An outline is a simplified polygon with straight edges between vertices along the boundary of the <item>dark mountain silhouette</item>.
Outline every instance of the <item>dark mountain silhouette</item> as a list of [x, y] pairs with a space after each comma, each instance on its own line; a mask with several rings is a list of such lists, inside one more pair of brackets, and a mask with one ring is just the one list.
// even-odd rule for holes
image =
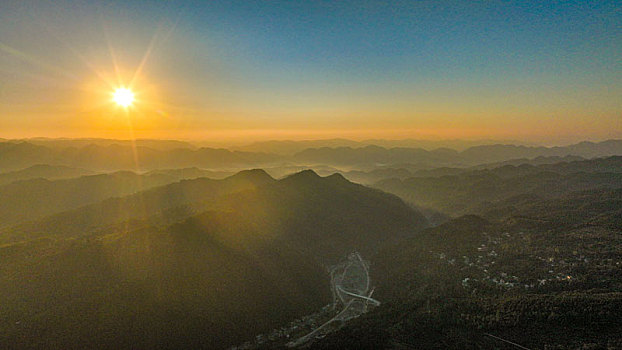
[[[304, 171], [276, 181], [260, 170], [242, 172], [222, 180], [197, 179], [186, 180], [59, 214], [33, 224], [29, 232], [37, 232], [36, 238], [0, 246], [3, 263], [0, 269], [0, 326], [0, 343], [32, 348], [64, 347], [169, 348], [224, 348], [318, 309], [330, 301], [329, 277], [325, 268], [353, 249], [371, 256], [383, 247], [412, 234], [425, 225], [425, 219], [394, 196], [349, 182], [339, 174], [323, 178], [311, 171]], [[144, 221], [139, 225], [121, 225], [113, 231], [91, 229], [114, 221], [114, 215]], [[152, 220], [153, 215], [165, 215], [169, 220]], [[84, 228], [71, 233], [71, 224]], [[198, 212], [192, 213], [181, 209], [190, 207]]]

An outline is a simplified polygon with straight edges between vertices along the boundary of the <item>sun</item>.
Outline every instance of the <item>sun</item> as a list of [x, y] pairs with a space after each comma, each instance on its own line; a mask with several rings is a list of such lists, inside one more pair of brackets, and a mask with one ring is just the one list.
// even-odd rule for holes
[[113, 94], [113, 101], [118, 105], [125, 108], [131, 106], [134, 101], [134, 93], [130, 90], [126, 88], [122, 87], [116, 89]]

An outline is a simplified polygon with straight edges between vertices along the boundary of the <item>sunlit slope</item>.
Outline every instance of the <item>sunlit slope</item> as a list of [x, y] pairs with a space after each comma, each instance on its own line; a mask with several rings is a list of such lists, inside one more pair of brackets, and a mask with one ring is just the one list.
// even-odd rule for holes
[[154, 173], [142, 175], [127, 171], [104, 174], [92, 175], [68, 179], [50, 180], [39, 178], [13, 182], [0, 187], [0, 229], [17, 223], [34, 220], [44, 216], [65, 211], [101, 201], [108, 198], [124, 196], [157, 186], [179, 181], [183, 173]]
[[[105, 232], [110, 233], [143, 227], [147, 225], [166, 225], [188, 217], [209, 205], [211, 200], [220, 196], [252, 188], [274, 180], [261, 170], [241, 172], [223, 180], [215, 180], [204, 178], [185, 180], [143, 191], [137, 191], [137, 187], [133, 187], [135, 193], [127, 196], [116, 196], [110, 193], [95, 203], [71, 210], [62, 212], [43, 218], [19, 224], [0, 231], [0, 242], [5, 242], [49, 236], [53, 236], [65, 238]], [[137, 182], [145, 178], [164, 179], [163, 183], [173, 182], [176, 178], [163, 174], [156, 173], [142, 177], [131, 173], [120, 173], [135, 178], [135, 185], [141, 184], [146, 187], [144, 182]], [[83, 196], [81, 187], [72, 186], [67, 189], [68, 196]], [[89, 188], [94, 188], [95, 183], [87, 181]], [[119, 191], [123, 188], [114, 186], [110, 188]], [[108, 179], [109, 175], [99, 175], [104, 179]], [[29, 201], [28, 205], [36, 206]], [[22, 213], [30, 213], [27, 209]], [[6, 202], [8, 208], [11, 202]], [[58, 204], [54, 209], [58, 210]]]
[[[330, 301], [329, 278], [325, 267], [354, 249], [371, 256], [379, 249], [397, 239], [412, 235], [426, 224], [423, 217], [394, 196], [351, 183], [338, 175], [322, 178], [308, 170], [279, 181], [273, 180], [264, 171], [255, 170], [241, 173], [224, 180], [197, 179], [168, 185], [120, 199], [111, 200], [57, 216], [62, 224], [48, 227], [49, 235], [36, 234], [38, 239], [5, 245], [0, 248], [3, 263], [0, 269], [0, 343], [14, 343], [27, 348], [72, 347], [95, 348], [224, 348], [281, 325], [291, 319], [316, 310]], [[121, 225], [114, 231], [87, 229], [80, 234], [66, 234], [61, 230], [75, 220], [99, 213], [111, 219], [114, 209], [104, 209], [119, 200], [137, 203], [152, 203], [146, 219], [137, 214], [138, 226]], [[82, 220], [80, 227], [105, 225], [105, 220]]]
[[[397, 239], [399, 235], [408, 235], [411, 228], [425, 223], [425, 218], [410, 209], [397, 197], [350, 182], [338, 174], [323, 178], [311, 171], [303, 171], [279, 181], [274, 180], [261, 169], [241, 172], [223, 180], [199, 179], [181, 181], [124, 197], [110, 199], [91, 205], [6, 229], [2, 237], [4, 242], [18, 241], [41, 237], [56, 237], [65, 238], [123, 232], [152, 226], [163, 227], [196, 215], [200, 218], [203, 212], [218, 213], [215, 217], [225, 222], [219, 226], [224, 230], [231, 230], [250, 239], [259, 235], [268, 234], [282, 238], [289, 235], [304, 248], [314, 247], [323, 252], [331, 252], [335, 250], [334, 244], [339, 243], [339, 248], [367, 250], [383, 241]], [[217, 225], [221, 221], [208, 219], [210, 225]], [[325, 234], [333, 241], [319, 239]], [[358, 242], [374, 242], [367, 246]]]

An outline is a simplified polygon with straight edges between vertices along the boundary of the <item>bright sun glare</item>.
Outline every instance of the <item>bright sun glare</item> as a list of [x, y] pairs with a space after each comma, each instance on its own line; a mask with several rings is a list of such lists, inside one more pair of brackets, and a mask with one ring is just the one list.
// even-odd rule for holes
[[116, 104], [125, 108], [130, 106], [133, 103], [134, 99], [134, 93], [130, 90], [126, 88], [119, 88], [114, 91], [113, 96], [113, 100]]

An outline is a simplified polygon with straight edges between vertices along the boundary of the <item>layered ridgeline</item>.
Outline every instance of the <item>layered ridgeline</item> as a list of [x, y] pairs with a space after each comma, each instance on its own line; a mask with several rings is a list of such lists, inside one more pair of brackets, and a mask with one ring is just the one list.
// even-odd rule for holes
[[271, 163], [279, 158], [273, 154], [244, 152], [212, 148], [186, 148], [155, 147], [150, 143], [141, 143], [137, 145], [131, 145], [126, 142], [114, 143], [105, 143], [97, 142], [89, 143], [79, 142], [75, 144], [69, 141], [60, 145], [38, 144], [21, 141], [19, 142], [0, 142], [0, 170], [5, 171], [18, 170], [38, 164], [60, 165], [64, 166], [85, 168], [97, 171], [110, 171], [121, 170], [144, 171], [169, 168], [185, 168], [189, 167], [212, 168], [230, 167], [235, 168], [247, 168]]
[[582, 190], [615, 189], [622, 187], [622, 157], [615, 156], [605, 158], [540, 165], [507, 165], [491, 169], [463, 171], [449, 175], [442, 171], [428, 171], [427, 176], [403, 178], [392, 178], [379, 181], [372, 186], [395, 194], [412, 204], [442, 212], [451, 215], [460, 215], [474, 213], [483, 214], [506, 207], [511, 210], [512, 203], [537, 199], [552, 199]]
[[403, 147], [387, 148], [375, 145], [356, 148], [348, 147], [331, 148], [327, 147], [307, 149], [297, 153], [292, 157], [296, 161], [310, 165], [320, 164], [347, 167], [364, 168], [392, 165], [403, 165], [413, 169], [426, 169], [445, 166], [465, 167], [488, 163], [500, 162], [513, 159], [524, 158], [577, 156], [585, 158], [589, 158], [622, 155], [622, 140], [610, 140], [597, 143], [585, 142], [573, 145], [560, 147], [538, 147], [507, 145], [484, 145], [471, 147], [462, 151], [446, 148], [441, 148], [430, 150]]
[[[50, 215], [101, 201], [108, 198], [124, 196], [154, 187], [175, 182], [184, 179], [189, 179], [207, 176], [222, 177], [223, 172], [213, 172], [194, 168], [161, 170], [140, 174], [128, 171], [124, 171], [84, 176], [79, 176], [90, 172], [83, 169], [72, 168], [59, 166], [38, 165], [20, 171], [8, 172], [0, 175], [0, 229], [9, 227], [17, 223], [30, 221]], [[2, 180], [7, 180], [7, 184], [2, 184]]]
[[94, 171], [83, 169], [64, 166], [55, 166], [44, 164], [38, 164], [22, 169], [0, 173], [0, 185], [4, 185], [16, 181], [40, 178], [51, 180], [70, 178], [88, 175], [92, 175]]
[[316, 349], [352, 348], [489, 349], [510, 348], [551, 349], [622, 348], [622, 274], [622, 169], [620, 156], [576, 162], [566, 162], [542, 166], [505, 166], [490, 170], [470, 171], [454, 175], [382, 181], [377, 186], [400, 195], [415, 204], [452, 214], [479, 213], [457, 217], [433, 228], [428, 228], [376, 254], [371, 267], [372, 278], [377, 282], [375, 296], [384, 301], [383, 305], [349, 324], [343, 329], [314, 344]]
[[[570, 156], [588, 158], [622, 155], [622, 140], [612, 140], [595, 143], [587, 142], [561, 147], [536, 147], [509, 145], [482, 145], [470, 147], [460, 151], [448, 148], [425, 149], [405, 146], [414, 144], [404, 143], [405, 147], [393, 147], [394, 143], [376, 139], [375, 144], [363, 145], [351, 142], [278, 142], [268, 147], [244, 147], [244, 151], [205, 147], [197, 148], [189, 144], [151, 140], [144, 140], [133, 143], [125, 141], [99, 140], [74, 140], [36, 141], [10, 141], [0, 142], [0, 171], [4, 172], [22, 169], [39, 164], [59, 165], [99, 171], [131, 170], [146, 171], [165, 168], [181, 168], [194, 167], [216, 169], [246, 169], [254, 167], [311, 166], [328, 166], [351, 170], [372, 170], [379, 167], [404, 168], [410, 171], [443, 167], [468, 167], [482, 164], [508, 161], [513, 159], [542, 157], [546, 158]], [[288, 149], [298, 149], [297, 153], [278, 149], [279, 144]], [[300, 147], [316, 147], [323, 144], [331, 147], [307, 148]]]
[[[535, 349], [622, 348], [622, 306], [622, 276], [619, 272], [622, 266], [622, 210], [621, 157], [606, 158], [535, 165], [505, 165], [491, 169], [471, 169], [448, 176], [428, 176], [408, 181], [423, 181], [418, 188], [419, 193], [405, 192], [417, 204], [440, 204], [436, 208], [455, 215], [458, 211], [480, 213], [452, 218], [440, 215], [444, 224], [420, 230], [396, 243], [387, 245], [371, 257], [371, 275], [375, 288], [374, 297], [382, 301], [382, 305], [357, 319], [349, 321], [344, 328], [312, 344], [311, 349], [404, 349], [411, 348], [434, 349], [492, 349], [525, 347]], [[274, 332], [262, 339], [278, 339], [264, 344], [254, 343], [251, 348], [284, 348], [289, 338]], [[297, 337], [296, 331], [289, 330], [289, 336]]]
[[395, 196], [354, 184], [337, 175], [322, 178], [308, 170], [277, 181], [261, 170], [243, 172], [222, 180], [199, 179], [182, 181], [122, 197], [110, 199], [5, 229], [0, 234], [4, 243], [0, 248], [0, 344], [11, 344], [23, 348], [224, 348], [279, 326], [296, 317], [315, 311], [330, 301], [329, 277], [325, 268], [353, 250], [372, 257], [380, 249], [409, 236], [426, 225], [425, 219]]

